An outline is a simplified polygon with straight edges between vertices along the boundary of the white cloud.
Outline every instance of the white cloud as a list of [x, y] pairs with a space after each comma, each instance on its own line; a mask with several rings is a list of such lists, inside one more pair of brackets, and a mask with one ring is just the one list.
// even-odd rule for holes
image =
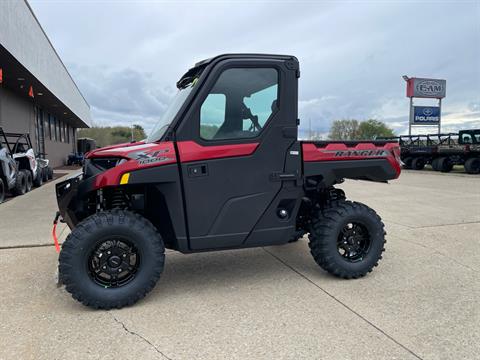
[[196, 61], [221, 53], [239, 52], [289, 53], [297, 56], [301, 62], [300, 101], [299, 105], [303, 132], [310, 121], [314, 130], [325, 133], [334, 119], [346, 118], [367, 119], [373, 117], [387, 122], [398, 132], [406, 131], [408, 116], [408, 100], [405, 96], [405, 84], [400, 75], [447, 78], [447, 97], [443, 103], [445, 127], [477, 126], [480, 103], [480, 2], [271, 2], [150, 2], [50, 2], [31, 0], [31, 4], [50, 38], [92, 107], [94, 122], [111, 125], [139, 118], [147, 128], [162, 114], [174, 88], [175, 81]]

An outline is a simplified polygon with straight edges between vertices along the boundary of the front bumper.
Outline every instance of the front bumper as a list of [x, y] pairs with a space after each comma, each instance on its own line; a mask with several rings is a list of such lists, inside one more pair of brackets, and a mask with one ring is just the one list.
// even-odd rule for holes
[[62, 217], [67, 224], [71, 230], [79, 221], [78, 216], [78, 212], [82, 206], [81, 202], [79, 200], [79, 188], [83, 181], [83, 173], [78, 173], [71, 176], [65, 180], [56, 184], [56, 192], [57, 200], [59, 211]]

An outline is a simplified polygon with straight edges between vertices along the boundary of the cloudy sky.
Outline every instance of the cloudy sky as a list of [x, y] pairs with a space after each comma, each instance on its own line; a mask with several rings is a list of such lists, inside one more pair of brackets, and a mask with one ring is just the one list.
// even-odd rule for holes
[[407, 130], [408, 106], [402, 75], [447, 79], [447, 96], [442, 103], [444, 131], [466, 127], [480, 127], [480, 1], [265, 1], [79, 1], [29, 0], [44, 29], [89, 103], [95, 125], [131, 124], [137, 122], [149, 130], [164, 111], [174, 93], [176, 80], [197, 61], [220, 53], [247, 52], [282, 53], [296, 55], [301, 63], [300, 94], [300, 111], [301, 125], [304, 130], [309, 126], [321, 133], [327, 133], [332, 120], [346, 118], [365, 119], [374, 118], [387, 122], [398, 134]]

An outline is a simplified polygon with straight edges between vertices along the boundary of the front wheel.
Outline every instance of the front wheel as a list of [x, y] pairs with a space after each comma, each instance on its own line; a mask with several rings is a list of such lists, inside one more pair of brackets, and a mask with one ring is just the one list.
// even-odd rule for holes
[[27, 185], [26, 181], [27, 181], [25, 174], [23, 171], [18, 171], [15, 182], [15, 187], [14, 185], [13, 193], [17, 196], [25, 194], [27, 189]]
[[309, 236], [311, 253], [319, 266], [328, 272], [340, 278], [348, 279], [362, 277], [372, 271], [382, 257], [385, 242], [385, 234], [384, 225], [375, 211], [363, 204], [349, 201], [338, 201], [327, 207], [317, 211], [313, 218]]
[[416, 158], [415, 157], [412, 161], [411, 168], [415, 170], [423, 170], [425, 166], [426, 162], [424, 158], [420, 157]]
[[119, 308], [133, 304], [146, 295], [155, 285], [163, 271], [165, 259], [163, 241], [156, 228], [145, 218], [132, 212], [120, 210], [113, 210], [94, 214], [83, 221], [74, 228], [63, 244], [59, 259], [59, 273], [61, 281], [66, 285], [66, 290], [71, 293], [72, 297], [89, 307], [105, 309]]
[[447, 157], [442, 157], [438, 159], [437, 166], [439, 170], [439, 171], [444, 172], [446, 173], [451, 171], [453, 169], [453, 165], [449, 158]]

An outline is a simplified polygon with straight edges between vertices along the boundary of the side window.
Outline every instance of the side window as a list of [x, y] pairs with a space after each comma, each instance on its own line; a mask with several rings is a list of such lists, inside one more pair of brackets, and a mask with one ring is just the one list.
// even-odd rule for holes
[[[278, 89], [277, 83], [269, 87], [259, 91], [253, 94], [249, 97], [244, 98], [244, 102], [246, 106], [250, 109], [252, 113], [258, 116], [258, 122], [261, 127], [263, 127], [270, 116], [275, 109], [277, 104], [276, 104]], [[244, 122], [244, 126], [244, 130], [248, 130], [245, 127], [249, 125], [248, 122]]]
[[462, 143], [467, 144], [471, 144], [472, 142], [472, 136], [470, 134], [466, 133], [465, 133], [463, 134], [462, 135]]
[[200, 115], [200, 137], [207, 140], [250, 138], [258, 136], [272, 114], [277, 109], [278, 87], [278, 72], [272, 68], [232, 68], [224, 71], [220, 76], [201, 106]]
[[211, 93], [207, 97], [203, 103], [201, 108], [200, 117], [201, 121], [200, 126], [200, 136], [204, 139], [210, 140], [214, 138], [220, 127], [225, 121], [226, 101], [226, 96], [223, 94], [216, 94]]

